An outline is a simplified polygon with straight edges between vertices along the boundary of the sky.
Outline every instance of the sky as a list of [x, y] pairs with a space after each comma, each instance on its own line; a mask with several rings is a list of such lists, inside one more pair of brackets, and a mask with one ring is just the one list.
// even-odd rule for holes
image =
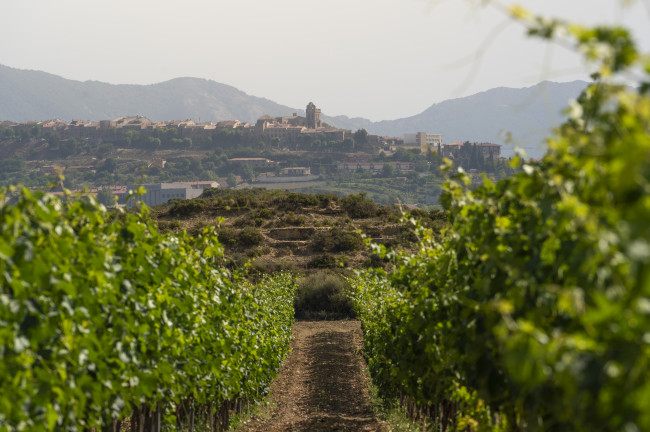
[[[178, 77], [199, 77], [230, 85], [249, 94], [301, 109], [311, 100], [326, 114], [368, 118], [375, 121], [406, 117], [420, 113], [436, 102], [469, 95], [497, 87], [528, 87], [543, 80], [564, 81], [587, 78], [587, 72], [575, 51], [526, 37], [524, 28], [494, 7], [477, 0], [59, 0], [4, 1], [0, 8], [0, 64], [19, 69], [39, 70], [79, 81], [93, 80], [117, 84], [152, 84]], [[622, 23], [631, 28], [642, 49], [650, 52], [650, 0], [639, 0], [624, 8], [621, 0], [522, 0], [515, 2], [536, 13], [552, 17], [560, 17], [580, 23]], [[513, 0], [501, 0], [501, 4], [514, 4]]]

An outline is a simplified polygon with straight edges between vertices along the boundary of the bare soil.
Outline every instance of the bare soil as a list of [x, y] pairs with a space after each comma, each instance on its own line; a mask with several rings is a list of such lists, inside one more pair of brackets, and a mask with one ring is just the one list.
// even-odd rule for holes
[[241, 430], [249, 432], [286, 431], [388, 431], [389, 427], [374, 416], [368, 392], [368, 379], [364, 371], [364, 361], [359, 352], [361, 345], [361, 333], [359, 321], [326, 321], [306, 322], [295, 323], [293, 330], [292, 351], [285, 362], [278, 376], [271, 385], [270, 406], [260, 417], [249, 420]]

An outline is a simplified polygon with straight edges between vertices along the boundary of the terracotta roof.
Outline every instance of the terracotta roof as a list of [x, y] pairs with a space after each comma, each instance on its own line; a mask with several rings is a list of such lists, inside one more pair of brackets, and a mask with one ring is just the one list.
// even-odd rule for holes
[[486, 143], [472, 143], [480, 147], [501, 147], [501, 145], [493, 143], [489, 143], [485, 142]]
[[[492, 143], [482, 142], [470, 142], [469, 145], [475, 145], [478, 147], [501, 147], [501, 145]], [[447, 144], [443, 144], [443, 148], [444, 146], [448, 146], [459, 147], [464, 145], [464, 143], [462, 142], [454, 142]]]

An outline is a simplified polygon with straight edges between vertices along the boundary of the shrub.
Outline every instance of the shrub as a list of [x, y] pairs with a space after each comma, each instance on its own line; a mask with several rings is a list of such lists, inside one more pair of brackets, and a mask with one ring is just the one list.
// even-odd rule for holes
[[327, 254], [324, 254], [315, 256], [308, 262], [307, 266], [310, 268], [333, 268], [337, 267], [337, 261], [335, 257], [331, 255]]
[[322, 208], [327, 208], [331, 203], [335, 203], [338, 202], [339, 198], [337, 195], [331, 194], [317, 194], [316, 197], [319, 201], [319, 206]]
[[259, 245], [264, 241], [264, 237], [260, 230], [254, 227], [246, 227], [239, 233], [238, 238], [238, 244], [246, 247]]
[[354, 194], [346, 197], [341, 200], [341, 206], [351, 218], [355, 219], [364, 218], [368, 218], [378, 216], [384, 213], [383, 207], [378, 205], [373, 201], [369, 199], [363, 194]]
[[303, 207], [311, 207], [315, 206], [319, 204], [321, 200], [317, 197], [311, 194], [302, 194], [291, 192], [278, 197], [274, 200], [274, 204], [280, 209], [288, 211], [289, 210], [295, 211], [300, 209]]
[[383, 257], [383, 258], [378, 255], [373, 253], [368, 258], [365, 263], [365, 266], [371, 268], [385, 268], [386, 264], [390, 261], [385, 257]]
[[237, 228], [243, 228], [251, 225], [251, 221], [250, 217], [248, 215], [238, 218], [233, 221], [233, 226]]
[[216, 188], [206, 188], [202, 193], [200, 197], [201, 198], [210, 198], [215, 197], [221, 194], [221, 190]]
[[198, 199], [182, 200], [173, 200], [170, 208], [168, 212], [169, 215], [178, 216], [187, 216], [198, 213], [202, 212], [205, 208], [206, 204], [204, 200], [196, 198]]
[[270, 209], [264, 208], [262, 209], [260, 209], [257, 213], [257, 218], [264, 219], [270, 219], [272, 216], [273, 215]]
[[219, 242], [223, 244], [228, 246], [232, 246], [236, 243], [238, 235], [236, 230], [228, 227], [222, 227], [218, 230], [217, 234]]
[[320, 271], [302, 279], [299, 284], [294, 303], [296, 318], [305, 319], [331, 319], [354, 318], [354, 314], [351, 301], [349, 297], [350, 287], [349, 283], [340, 276], [330, 272], [324, 271]]
[[157, 222], [158, 228], [161, 232], [169, 232], [180, 228], [181, 226], [179, 221], [178, 220], [174, 220], [168, 221], [160, 220]]
[[305, 224], [306, 220], [305, 216], [301, 215], [300, 216], [296, 215], [292, 212], [289, 212], [281, 221], [282, 225], [297, 226], [301, 226]]
[[346, 231], [339, 228], [331, 228], [330, 230], [317, 232], [314, 236], [312, 244], [312, 248], [316, 251], [333, 252], [348, 252], [358, 250], [363, 247], [363, 241], [360, 235], [353, 231]]
[[252, 248], [254, 249], [250, 249], [246, 254], [246, 256], [250, 258], [255, 258], [264, 255], [264, 250], [259, 248]]

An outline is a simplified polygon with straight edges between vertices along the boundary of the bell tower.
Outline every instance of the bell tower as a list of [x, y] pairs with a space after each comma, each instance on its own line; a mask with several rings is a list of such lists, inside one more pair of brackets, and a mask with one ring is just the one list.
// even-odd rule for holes
[[307, 127], [312, 129], [316, 129], [322, 127], [322, 123], [320, 118], [321, 110], [317, 108], [313, 102], [310, 102], [306, 108], [306, 115]]

